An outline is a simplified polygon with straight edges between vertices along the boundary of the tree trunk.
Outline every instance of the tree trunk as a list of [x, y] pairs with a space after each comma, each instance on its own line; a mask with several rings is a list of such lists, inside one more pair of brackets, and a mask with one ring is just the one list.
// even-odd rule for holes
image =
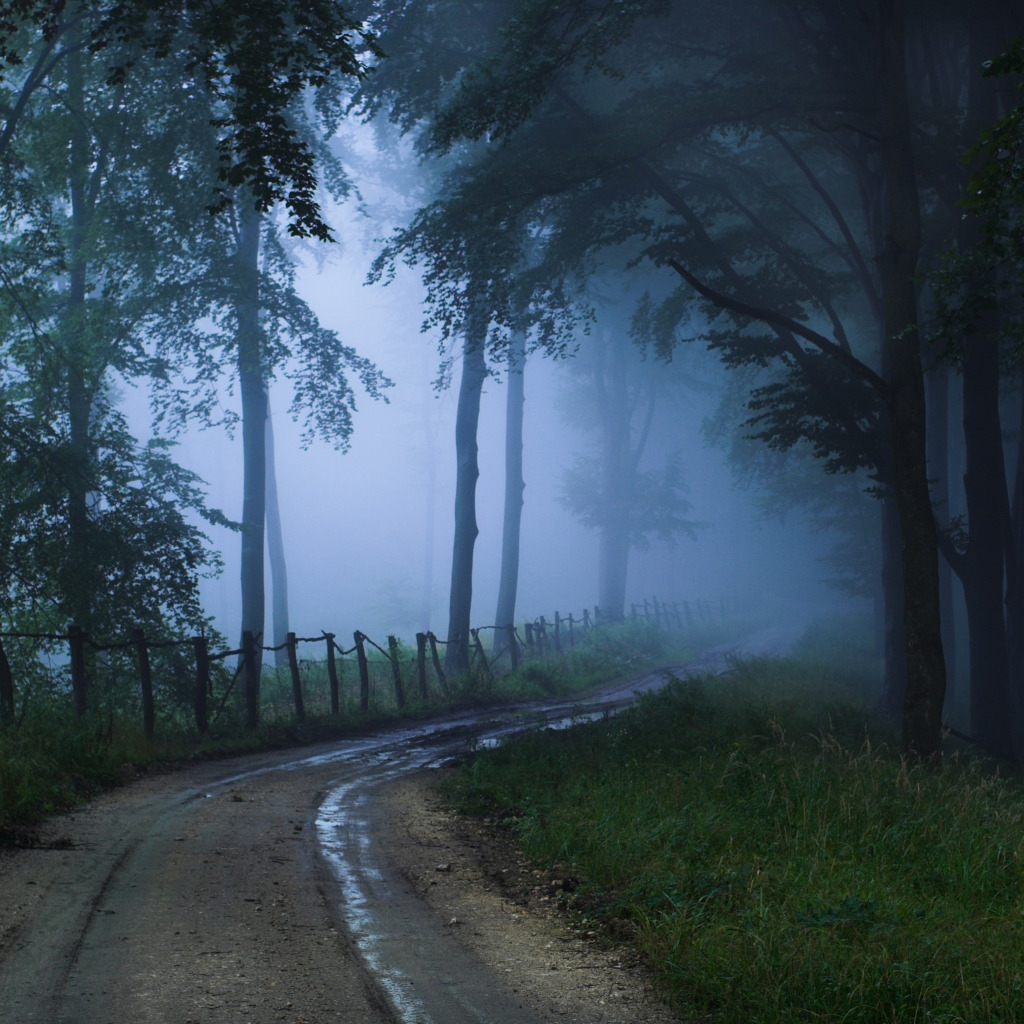
[[884, 243], [879, 259], [883, 301], [883, 321], [890, 374], [887, 408], [890, 424], [893, 493], [900, 515], [904, 588], [904, 622], [907, 658], [907, 684], [904, 702], [903, 742], [905, 751], [926, 759], [941, 753], [942, 710], [946, 683], [941, 637], [937, 541], [928, 483], [926, 445], [926, 410], [917, 313], [916, 282], [920, 243], [920, 211], [912, 148], [906, 77], [902, 0], [878, 0], [879, 86], [882, 167], [886, 188]]
[[463, 363], [456, 419], [456, 450], [457, 466], [455, 508], [455, 520], [450, 597], [448, 641], [445, 665], [446, 672], [455, 674], [468, 672], [474, 547], [478, 531], [475, 507], [475, 488], [479, 476], [477, 434], [482, 387], [486, 376], [485, 350], [487, 319], [477, 310], [468, 321], [463, 346]]
[[881, 500], [882, 569], [884, 660], [884, 685], [881, 707], [881, 712], [895, 724], [901, 721], [907, 675], [906, 648], [904, 628], [904, 594], [899, 510], [891, 493], [885, 493]]
[[[928, 457], [932, 499], [940, 523], [950, 522], [949, 454], [949, 387], [950, 367], [944, 362], [932, 367], [927, 379], [928, 427]], [[946, 664], [947, 684], [944, 712], [947, 717], [954, 699], [955, 663], [956, 652], [952, 570], [945, 558], [939, 559], [940, 605], [943, 650]]]
[[[239, 202], [239, 228], [237, 253], [237, 321], [238, 367], [242, 412], [243, 466], [243, 496], [241, 546], [241, 597], [242, 613], [241, 632], [251, 631], [257, 644], [263, 643], [265, 611], [264, 570], [264, 546], [266, 495], [266, 430], [267, 408], [259, 317], [258, 261], [260, 234], [260, 216], [251, 205], [251, 198], [247, 195]], [[257, 656], [255, 668], [257, 686], [261, 658]]]
[[68, 475], [68, 543], [66, 576], [63, 586], [71, 621], [87, 632], [91, 629], [94, 579], [89, 536], [89, 497], [92, 456], [90, 421], [94, 396], [88, 339], [87, 280], [88, 269], [84, 251], [89, 228], [90, 213], [87, 195], [88, 167], [91, 157], [85, 119], [82, 56], [79, 48], [73, 46], [68, 55], [68, 104], [74, 114], [69, 153], [69, 181], [71, 220], [68, 260], [68, 288], [64, 319], [64, 327], [67, 362], [67, 392], [71, 470]]
[[501, 568], [495, 622], [495, 654], [505, 648], [511, 649], [515, 642], [514, 625], [520, 558], [520, 538], [524, 491], [523, 464], [524, 376], [526, 356], [525, 336], [518, 332], [512, 339], [509, 355], [506, 415], [505, 462], [505, 487]]
[[[273, 423], [268, 392], [265, 397], [266, 405], [266, 528], [267, 548], [271, 573], [272, 601], [272, 645], [276, 647], [284, 643], [290, 630], [289, 623], [287, 569], [283, 541], [283, 534], [278, 497]], [[288, 652], [284, 647], [275, 652], [275, 665], [282, 667], [289, 664]]]
[[618, 622], [624, 619], [625, 600], [630, 542], [630, 504], [633, 491], [631, 437], [631, 413], [627, 382], [626, 351], [621, 340], [604, 332], [594, 373], [601, 427], [602, 514], [599, 539], [598, 600], [604, 620]]

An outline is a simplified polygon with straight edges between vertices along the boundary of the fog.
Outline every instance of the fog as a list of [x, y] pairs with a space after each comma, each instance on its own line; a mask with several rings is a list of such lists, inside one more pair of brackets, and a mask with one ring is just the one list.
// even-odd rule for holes
[[[410, 270], [389, 285], [365, 283], [377, 230], [388, 226], [347, 208], [333, 209], [338, 238], [320, 267], [309, 252], [298, 251], [300, 291], [326, 326], [375, 362], [394, 383], [383, 402], [360, 395], [350, 449], [342, 453], [317, 440], [303, 450], [300, 429], [288, 414], [290, 391], [283, 381], [270, 388], [278, 487], [288, 571], [290, 625], [301, 637], [329, 629], [344, 637], [357, 628], [378, 639], [392, 632], [408, 639], [418, 630], [447, 628], [455, 479], [454, 432], [458, 361], [449, 387], [437, 388], [438, 337], [422, 330], [422, 286]], [[850, 606], [830, 585], [820, 558], [832, 540], [810, 529], [799, 508], [782, 520], [761, 514], [751, 491], [738, 485], [722, 450], [705, 442], [701, 428], [718, 404], [724, 373], [695, 346], [678, 360], [692, 365], [692, 383], [681, 391], [678, 404], [682, 422], [663, 442], [682, 449], [693, 519], [702, 523], [697, 535], [631, 552], [626, 601], [751, 599], [751, 605], [803, 617], [827, 605], [839, 610]], [[597, 592], [597, 535], [574, 519], [560, 500], [563, 471], [575, 455], [593, 446], [586, 432], [571, 426], [565, 407], [575, 357], [549, 358], [537, 352], [530, 357], [525, 376], [524, 465], [525, 488], [517, 614], [520, 619], [593, 610]], [[474, 557], [473, 624], [493, 625], [499, 573], [504, 492], [505, 368], [498, 364], [484, 388], [479, 429], [478, 536]], [[239, 429], [231, 439], [221, 429], [209, 428], [180, 436], [175, 458], [206, 481], [210, 505], [239, 520], [243, 454]], [[237, 635], [239, 616], [239, 537], [228, 529], [203, 526], [224, 560], [224, 572], [201, 586], [206, 611], [226, 637]], [[141, 394], [133, 412], [141, 429], [146, 420]], [[271, 622], [268, 564], [267, 629]], [[436, 468], [432, 494], [430, 461]]]

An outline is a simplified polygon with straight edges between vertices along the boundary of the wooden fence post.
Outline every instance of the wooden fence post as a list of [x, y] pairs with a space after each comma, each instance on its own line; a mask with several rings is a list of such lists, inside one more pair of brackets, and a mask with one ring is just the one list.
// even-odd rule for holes
[[514, 672], [519, 669], [520, 661], [519, 642], [513, 622], [506, 627], [506, 634], [509, 639], [509, 650], [510, 654], [512, 671]]
[[246, 728], [253, 732], [259, 725], [259, 689], [256, 640], [251, 630], [244, 630], [243, 635], [243, 666], [246, 712]]
[[133, 631], [133, 640], [135, 647], [138, 661], [143, 711], [144, 734], [149, 740], [153, 738], [155, 727], [155, 719], [151, 667], [147, 643], [142, 629], [136, 627]]
[[548, 653], [548, 644], [547, 627], [545, 617], [541, 615], [535, 627], [535, 636], [541, 657], [546, 657]]
[[364, 644], [364, 634], [357, 630], [354, 634], [360, 681], [360, 707], [362, 712], [367, 712], [369, 705], [369, 677], [368, 666]]
[[196, 662], [196, 681], [194, 695], [194, 702], [196, 721], [200, 735], [205, 734], [208, 728], [208, 696], [210, 676], [210, 664], [208, 652], [208, 642], [205, 636], [192, 637], [193, 648]]
[[446, 678], [442, 668], [437, 649], [437, 640], [434, 633], [431, 631], [427, 633], [427, 637], [431, 652], [431, 660], [441, 686], [447, 693]]
[[493, 678], [490, 666], [487, 659], [479, 637], [479, 630], [471, 628], [470, 632], [472, 645], [476, 652], [481, 662], [485, 681], [490, 682]]
[[583, 624], [585, 631], [589, 631], [591, 628], [591, 622], [588, 608], [584, 608], [583, 617]]
[[426, 672], [426, 657], [427, 635], [422, 632], [416, 632], [417, 653], [416, 657], [418, 690], [421, 698], [425, 700], [428, 695]]
[[297, 721], [300, 723], [304, 722], [304, 703], [297, 654], [297, 641], [295, 632], [287, 632], [286, 637], [287, 654], [292, 684], [293, 699]]
[[336, 715], [340, 714], [339, 680], [337, 672], [335, 656], [335, 635], [328, 632], [325, 636], [327, 643], [327, 668], [330, 691], [330, 698], [331, 714]]
[[399, 648], [397, 638], [392, 635], [388, 635], [388, 641], [397, 706], [404, 709], [405, 703], [404, 687], [401, 672]]
[[73, 696], [76, 714], [80, 717], [85, 715], [87, 707], [87, 687], [84, 646], [86, 637], [81, 627], [72, 624], [69, 628], [70, 665]]
[[561, 621], [559, 612], [556, 610], [555, 614], [554, 631], [554, 644], [556, 651], [560, 654], [562, 653], [561, 636]]
[[534, 646], [534, 625], [530, 622], [525, 623], [526, 646], [528, 652], [533, 652]]
[[9, 661], [0, 641], [0, 722], [14, 722], [14, 708], [15, 698], [13, 677]]
[[575, 647], [574, 628], [574, 617], [572, 612], [568, 617], [569, 635], [569, 645], [571, 649]]

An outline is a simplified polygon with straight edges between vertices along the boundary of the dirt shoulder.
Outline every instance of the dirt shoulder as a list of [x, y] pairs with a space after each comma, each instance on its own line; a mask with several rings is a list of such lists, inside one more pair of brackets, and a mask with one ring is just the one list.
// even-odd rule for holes
[[380, 847], [391, 868], [402, 875], [447, 925], [487, 966], [543, 1018], [582, 1024], [669, 1024], [680, 1021], [655, 993], [639, 956], [629, 944], [602, 933], [581, 929], [566, 908], [565, 894], [576, 884], [562, 872], [539, 871], [526, 861], [508, 834], [455, 812], [436, 792], [444, 772], [432, 771], [402, 778], [381, 794], [383, 817], [389, 822]]

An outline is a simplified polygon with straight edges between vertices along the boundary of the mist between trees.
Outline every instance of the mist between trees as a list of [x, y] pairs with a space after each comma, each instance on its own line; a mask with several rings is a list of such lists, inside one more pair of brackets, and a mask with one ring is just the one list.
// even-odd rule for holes
[[[552, 592], [577, 605], [594, 593], [609, 620], [625, 619], [627, 592], [788, 594], [807, 607], [870, 614], [885, 667], [881, 708], [902, 727], [905, 752], [927, 759], [941, 754], [944, 719], [996, 755], [1024, 756], [1024, 410], [1021, 346], [1024, 19], [1015, 6], [990, 0], [727, 0], [717, 3], [522, 0], [427, 4], [199, 0], [189, 4], [24, 1], [0, 7], [0, 438], [0, 615], [8, 632], [145, 636], [267, 636], [280, 648], [294, 618], [336, 621], [392, 573], [386, 630], [428, 633], [439, 611], [447, 616], [443, 672], [467, 673], [483, 592], [501, 624]], [[237, 443], [236, 471], [200, 478], [203, 449]], [[205, 599], [225, 564], [240, 577], [236, 594], [213, 609]]]

